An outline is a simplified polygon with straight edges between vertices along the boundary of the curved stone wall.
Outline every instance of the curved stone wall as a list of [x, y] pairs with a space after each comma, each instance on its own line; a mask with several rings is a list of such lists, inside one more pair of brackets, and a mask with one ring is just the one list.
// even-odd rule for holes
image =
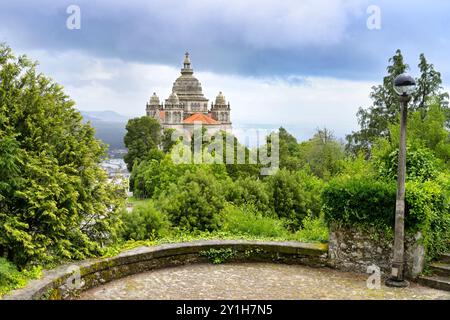
[[70, 265], [62, 266], [52, 270], [46, 271], [41, 279], [31, 281], [25, 288], [17, 290], [4, 297], [4, 299], [20, 300], [29, 299], [70, 299], [77, 296], [80, 292], [126, 276], [161, 268], [187, 264], [208, 262], [208, 250], [215, 249], [220, 255], [220, 250], [231, 249], [232, 254], [227, 261], [234, 262], [272, 262], [277, 263], [300, 264], [316, 267], [322, 267], [327, 265], [327, 252], [328, 248], [326, 244], [301, 243], [297, 242], [271, 242], [228, 240], [218, 240], [216, 241], [200, 241], [162, 245], [151, 247], [141, 247], [121, 253], [117, 256], [110, 258], [81, 261]]

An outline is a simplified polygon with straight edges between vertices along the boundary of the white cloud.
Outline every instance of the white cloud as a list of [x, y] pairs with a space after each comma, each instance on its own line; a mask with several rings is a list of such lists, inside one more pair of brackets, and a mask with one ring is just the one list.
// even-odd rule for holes
[[[216, 74], [211, 72], [195, 72], [196, 77], [201, 81], [204, 93], [211, 102], [221, 90], [232, 105], [232, 121], [236, 124], [269, 124], [299, 127], [301, 137], [305, 137], [305, 133], [311, 133], [315, 128], [325, 126], [333, 130], [340, 137], [357, 128], [356, 113], [358, 107], [368, 105], [370, 88], [375, 83], [320, 77], [306, 77], [294, 75], [283, 78], [258, 78]], [[112, 110], [131, 117], [144, 115], [146, 102], [153, 92], [157, 92], [161, 100], [167, 98], [171, 91], [173, 82], [179, 75], [179, 67], [125, 62], [117, 59], [97, 59], [75, 52], [68, 52], [57, 55], [49, 55], [44, 52], [33, 52], [30, 56], [41, 61], [41, 70], [66, 87], [66, 91], [76, 102], [79, 110]]]

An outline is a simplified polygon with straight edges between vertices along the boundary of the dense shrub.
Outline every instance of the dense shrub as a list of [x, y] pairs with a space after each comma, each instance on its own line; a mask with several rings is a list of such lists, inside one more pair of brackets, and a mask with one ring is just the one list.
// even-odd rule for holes
[[[394, 181], [385, 181], [367, 177], [346, 178], [340, 177], [332, 180], [323, 192], [324, 212], [327, 222], [334, 222], [351, 226], [373, 226], [383, 229], [392, 229], [394, 225], [395, 211], [396, 185]], [[450, 194], [448, 190], [449, 178], [444, 175], [438, 180], [421, 182], [417, 181], [408, 181], [406, 185], [406, 200], [405, 227], [406, 231], [412, 233], [421, 232], [426, 249], [428, 258], [432, 259], [449, 248], [450, 232]]]
[[449, 177], [442, 176], [439, 180], [421, 183], [416, 181], [407, 183], [406, 202], [407, 206], [406, 217], [406, 226], [407, 230], [418, 231], [422, 233], [425, 246], [427, 250], [427, 256], [430, 260], [436, 257], [450, 249], [450, 194], [449, 189], [450, 181]]
[[[415, 146], [415, 147], [410, 146], [407, 151], [406, 166], [407, 170], [406, 172], [408, 180], [416, 180], [423, 181], [433, 179], [435, 179], [438, 173], [437, 166], [437, 160], [431, 151], [425, 148]], [[398, 160], [398, 147], [396, 149], [378, 157], [375, 160], [376, 166], [381, 177], [385, 177], [393, 180], [397, 180]]]
[[296, 172], [291, 172], [281, 168], [275, 175], [268, 177], [269, 188], [273, 203], [274, 210], [278, 217], [287, 220], [290, 229], [296, 229], [302, 226], [302, 221], [306, 216], [310, 215], [318, 217], [320, 213], [322, 204], [321, 201], [321, 193], [323, 186], [323, 182], [318, 178], [304, 171]]
[[227, 179], [227, 173], [225, 165], [213, 164], [175, 164], [172, 160], [171, 154], [167, 154], [162, 160], [154, 159], [148, 159], [143, 161], [134, 167], [132, 173], [130, 181], [135, 197], [140, 198], [158, 198], [162, 193], [168, 189], [170, 185], [177, 182], [180, 177], [184, 175], [187, 171], [194, 172], [201, 170], [209, 172], [213, 176], [223, 180]]
[[256, 211], [260, 212], [266, 216], [273, 216], [274, 213], [272, 200], [269, 193], [268, 185], [262, 181], [258, 179], [248, 177], [246, 178], [240, 178], [235, 181], [229, 181], [225, 186], [225, 192], [226, 200], [237, 206], [247, 206], [254, 207]]
[[283, 238], [287, 237], [289, 233], [283, 225], [283, 221], [277, 218], [273, 218], [267, 217], [260, 213], [250, 206], [244, 207], [246, 208], [227, 205], [222, 212], [224, 222], [222, 230], [235, 234], [249, 235], [257, 237], [266, 237]]
[[173, 226], [190, 231], [195, 230], [210, 231], [219, 229], [221, 224], [219, 212], [223, 209], [225, 202], [223, 191], [220, 183], [207, 169], [199, 169], [194, 172], [187, 171], [184, 175], [179, 178], [176, 184], [172, 184], [158, 199], [159, 207], [163, 212], [167, 214]]
[[156, 209], [151, 202], [137, 205], [132, 212], [123, 211], [121, 217], [123, 224], [121, 230], [121, 237], [125, 240], [152, 240], [159, 237], [165, 236], [168, 232], [169, 224], [167, 217]]
[[387, 182], [368, 177], [361, 176], [352, 178], [340, 177], [331, 180], [324, 190], [322, 195], [324, 206], [323, 208], [326, 220], [330, 222], [336, 222], [344, 224], [363, 224], [380, 226], [391, 226], [394, 221], [394, 216], [396, 193], [396, 187], [395, 182]]

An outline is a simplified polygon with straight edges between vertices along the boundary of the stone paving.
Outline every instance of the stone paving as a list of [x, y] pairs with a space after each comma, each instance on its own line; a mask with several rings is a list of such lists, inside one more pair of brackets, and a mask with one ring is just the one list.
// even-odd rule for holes
[[383, 285], [378, 289], [368, 289], [366, 283], [369, 275], [343, 272], [326, 268], [313, 268], [304, 266], [261, 263], [236, 264], [230, 263], [221, 265], [203, 264], [190, 265], [179, 267], [162, 269], [127, 277], [87, 291], [81, 294], [80, 299], [441, 299], [450, 300], [450, 292], [435, 290], [412, 283], [409, 288], [401, 289], [389, 288]]

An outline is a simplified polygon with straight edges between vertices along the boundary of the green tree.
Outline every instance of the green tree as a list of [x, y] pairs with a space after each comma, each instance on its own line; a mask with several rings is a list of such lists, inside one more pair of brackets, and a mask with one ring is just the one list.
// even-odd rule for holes
[[340, 161], [345, 157], [343, 146], [337, 141], [332, 132], [325, 128], [323, 129], [319, 129], [309, 141], [302, 142], [299, 147], [299, 157], [311, 171], [313, 173], [320, 178], [327, 179], [339, 171]]
[[[424, 117], [423, 117], [421, 112], [415, 112], [410, 114], [408, 121], [408, 140], [412, 141], [416, 141], [420, 143], [425, 147], [431, 150], [437, 158], [441, 160], [444, 168], [450, 168], [450, 132], [446, 127], [446, 110], [437, 103], [429, 105], [428, 111]], [[392, 143], [398, 143], [398, 139], [400, 127], [396, 124], [394, 133], [396, 140]]]
[[295, 137], [290, 134], [287, 130], [282, 127], [280, 127], [278, 131], [279, 135], [279, 150], [280, 164], [280, 168], [284, 168], [290, 170], [298, 170], [305, 164], [301, 162], [300, 155], [300, 147]]
[[162, 149], [164, 153], [168, 153], [176, 143], [176, 141], [173, 141], [172, 136], [175, 131], [176, 130], [171, 128], [167, 128], [163, 130], [163, 134], [161, 139], [161, 143]]
[[62, 87], [36, 71], [36, 64], [24, 56], [16, 57], [7, 45], [0, 45], [0, 232], [0, 255], [22, 266], [31, 260], [49, 260], [61, 258], [80, 259], [100, 252], [101, 247], [115, 238], [118, 222], [118, 209], [123, 203], [125, 193], [123, 189], [108, 183], [106, 173], [98, 166], [105, 153], [105, 147], [94, 136], [94, 129], [88, 124], [82, 124], [82, 115], [74, 109], [74, 104], [63, 91]]
[[443, 91], [441, 76], [441, 74], [434, 69], [434, 65], [428, 63], [423, 53], [419, 57], [419, 62], [418, 66], [420, 71], [420, 76], [417, 80], [417, 89], [413, 96], [412, 106], [412, 110], [420, 110], [423, 118], [429, 109], [430, 104], [437, 101], [445, 111], [448, 121], [450, 118], [448, 111], [448, 104], [449, 94]]
[[[379, 85], [373, 87], [370, 96], [372, 100], [372, 106], [366, 109], [360, 108], [357, 114], [360, 130], [347, 136], [347, 149], [355, 154], [362, 150], [369, 155], [374, 142], [381, 137], [385, 137], [390, 138], [389, 125], [399, 123], [398, 116], [400, 108], [398, 97], [393, 88], [393, 82], [396, 76], [407, 71], [409, 67], [404, 61], [401, 51], [397, 50], [395, 55], [389, 59], [389, 64], [387, 68], [387, 76], [384, 77], [383, 84]], [[448, 93], [443, 92], [441, 74], [435, 70], [433, 65], [428, 63], [424, 54], [420, 54], [420, 61], [418, 65], [420, 73], [417, 83], [417, 90], [414, 94], [410, 108], [414, 111], [420, 111], [424, 118], [429, 109], [430, 104], [435, 102], [439, 103], [444, 110], [447, 116], [447, 123], [450, 118], [448, 108]]]
[[387, 75], [383, 79], [383, 83], [373, 87], [370, 96], [373, 102], [371, 107], [365, 109], [360, 107], [357, 113], [358, 121], [361, 128], [358, 132], [354, 132], [346, 137], [348, 142], [347, 147], [350, 151], [356, 153], [361, 150], [368, 152], [375, 139], [381, 137], [387, 137], [389, 134], [388, 125], [395, 121], [399, 108], [399, 104], [398, 97], [393, 88], [393, 85], [395, 77], [405, 72], [409, 67], [404, 61], [401, 51], [398, 49], [393, 57], [389, 59], [389, 64], [387, 68]]
[[[443, 109], [439, 104], [435, 103], [428, 107], [429, 110], [423, 119], [421, 110], [409, 113], [408, 120], [408, 128], [407, 143], [408, 147], [407, 156], [407, 179], [434, 179], [439, 171], [449, 170], [450, 156], [450, 133], [445, 126], [445, 114]], [[400, 128], [400, 124], [393, 124], [388, 127], [391, 133], [391, 139], [383, 138], [378, 139], [374, 145], [372, 153], [375, 166], [382, 175], [396, 178], [397, 171]]]
[[161, 126], [157, 120], [147, 116], [143, 116], [143, 117], [131, 119], [127, 122], [126, 128], [127, 132], [124, 138], [124, 142], [129, 152], [125, 155], [124, 160], [126, 163], [129, 171], [132, 171], [134, 163], [142, 161], [152, 149], [158, 148], [161, 142]]

